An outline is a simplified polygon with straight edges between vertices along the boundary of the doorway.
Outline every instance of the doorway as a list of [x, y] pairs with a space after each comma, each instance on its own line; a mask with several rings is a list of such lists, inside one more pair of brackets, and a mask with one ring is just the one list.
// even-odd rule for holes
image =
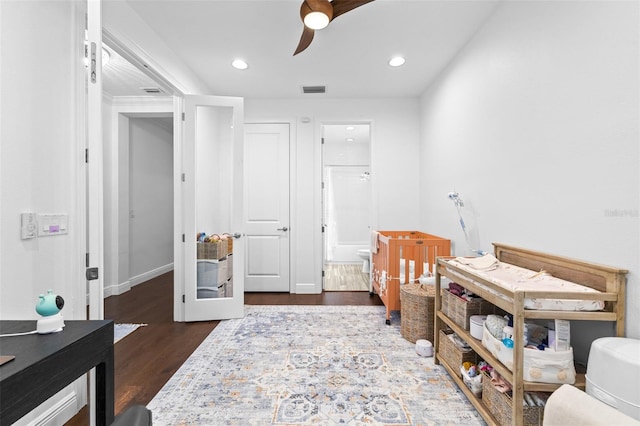
[[323, 135], [322, 165], [323, 181], [323, 290], [328, 291], [369, 291], [369, 267], [370, 257], [368, 253], [371, 228], [372, 213], [370, 159], [370, 124], [354, 123], [344, 124], [324, 124], [322, 129]]
[[110, 60], [103, 67], [103, 123], [105, 142], [103, 153], [104, 191], [104, 297], [121, 294], [136, 285], [173, 270], [174, 266], [173, 243], [174, 239], [173, 160], [174, 153], [173, 138], [174, 103], [171, 87], [166, 83], [157, 81], [142, 72], [131, 60], [125, 48], [105, 30], [103, 49]]

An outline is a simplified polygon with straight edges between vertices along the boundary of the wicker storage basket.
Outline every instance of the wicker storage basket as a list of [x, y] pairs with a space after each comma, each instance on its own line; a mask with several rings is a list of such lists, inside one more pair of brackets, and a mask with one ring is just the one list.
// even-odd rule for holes
[[218, 260], [224, 258], [227, 254], [227, 242], [223, 240], [220, 240], [212, 242], [197, 242], [197, 259], [205, 259]]
[[[512, 419], [512, 407], [513, 401], [511, 397], [505, 393], [499, 392], [491, 382], [491, 378], [485, 374], [482, 381], [482, 402], [492, 414], [498, 423], [503, 426], [509, 426], [513, 424]], [[526, 426], [538, 426], [542, 425], [544, 408], [543, 406], [537, 406], [523, 405], [523, 420], [522, 424]]]
[[473, 315], [486, 315], [496, 313], [496, 307], [484, 299], [478, 298], [468, 301], [450, 293], [447, 289], [441, 288], [441, 309], [444, 314], [465, 330], [470, 330], [470, 317]]
[[420, 339], [426, 339], [433, 343], [434, 335], [434, 310], [435, 286], [417, 284], [407, 284], [400, 286], [401, 314], [401, 335], [407, 340], [413, 343]]
[[441, 328], [439, 336], [438, 355], [444, 359], [445, 361], [458, 376], [462, 379], [462, 375], [460, 371], [460, 366], [465, 362], [470, 362], [474, 364], [478, 363], [479, 359], [476, 353], [472, 349], [464, 350], [458, 347], [447, 335], [454, 333], [450, 330], [442, 330]]

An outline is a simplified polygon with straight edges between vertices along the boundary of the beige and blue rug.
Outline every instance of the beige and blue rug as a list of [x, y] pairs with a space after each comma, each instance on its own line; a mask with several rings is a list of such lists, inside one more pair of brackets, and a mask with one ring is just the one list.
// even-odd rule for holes
[[152, 412], [154, 425], [406, 425], [485, 425], [480, 416], [454, 384], [441, 366], [435, 366], [432, 358], [421, 358], [415, 352], [415, 346], [400, 336], [398, 317], [389, 326], [385, 324], [385, 309], [381, 306], [245, 306], [245, 318], [221, 322], [148, 405]]

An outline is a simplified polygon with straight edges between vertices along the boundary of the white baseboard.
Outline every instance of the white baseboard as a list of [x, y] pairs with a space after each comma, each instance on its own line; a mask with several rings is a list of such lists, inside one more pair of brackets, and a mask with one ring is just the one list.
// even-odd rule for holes
[[114, 285], [107, 287], [104, 288], [104, 296], [105, 298], [110, 296], [119, 295], [124, 293], [130, 290], [132, 286], [130, 280], [125, 281], [125, 282]]
[[[173, 270], [175, 264], [171, 263], [133, 277], [124, 282], [104, 287], [103, 294], [104, 298], [112, 296], [116, 296], [124, 293], [130, 290], [134, 286]], [[89, 305], [89, 296], [87, 293], [86, 300], [86, 304]]]
[[130, 278], [131, 287], [139, 284], [161, 275], [168, 272], [172, 271], [174, 267], [172, 262], [168, 264], [155, 269], [136, 276]]
[[317, 294], [321, 293], [321, 289], [319, 292], [315, 283], [296, 283], [295, 286], [295, 293], [298, 294]]
[[[37, 409], [16, 422], [13, 426], [56, 426], [63, 425], [76, 415], [78, 412], [78, 400], [76, 392], [71, 392], [58, 401], [47, 410], [33, 418], [33, 415], [39, 410]], [[38, 408], [42, 409], [42, 406]]]

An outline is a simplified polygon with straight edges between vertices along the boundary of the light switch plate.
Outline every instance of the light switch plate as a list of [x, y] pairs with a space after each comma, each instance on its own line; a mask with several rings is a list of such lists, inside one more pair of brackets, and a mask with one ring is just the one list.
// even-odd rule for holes
[[38, 217], [38, 228], [37, 226], [39, 236], [46, 236], [68, 234], [68, 214], [39, 214]]
[[37, 217], [35, 213], [21, 213], [21, 239], [25, 240], [35, 238], [37, 237]]

